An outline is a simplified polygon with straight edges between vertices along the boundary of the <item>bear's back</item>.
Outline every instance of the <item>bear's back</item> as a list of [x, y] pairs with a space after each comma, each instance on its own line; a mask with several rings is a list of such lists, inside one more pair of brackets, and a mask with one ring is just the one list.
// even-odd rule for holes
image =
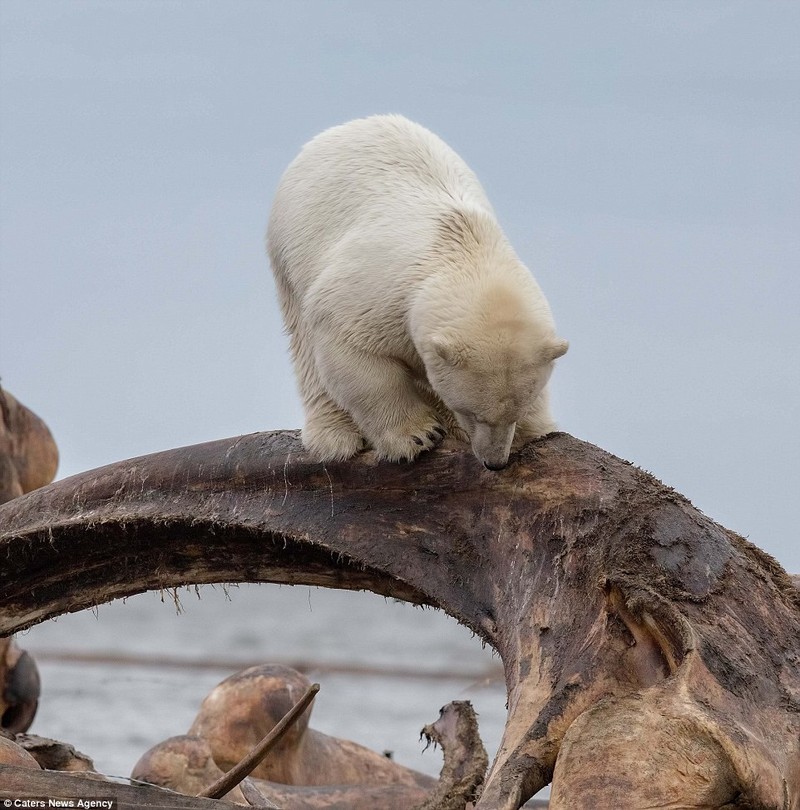
[[326, 196], [345, 197], [352, 206], [387, 203], [388, 194], [399, 202], [416, 203], [426, 200], [490, 207], [480, 182], [460, 156], [434, 133], [400, 115], [377, 115], [356, 120], [328, 129], [307, 143], [287, 170], [281, 184], [301, 182]]
[[424, 250], [442, 216], [455, 209], [478, 209], [493, 216], [492, 208], [477, 177], [455, 151], [429, 130], [398, 115], [379, 115], [353, 121], [328, 129], [307, 143], [283, 175], [274, 201], [268, 232], [269, 253], [277, 276], [290, 275], [292, 285], [304, 289], [324, 266], [331, 252], [352, 236], [382, 232], [383, 236], [395, 232], [410, 253]]

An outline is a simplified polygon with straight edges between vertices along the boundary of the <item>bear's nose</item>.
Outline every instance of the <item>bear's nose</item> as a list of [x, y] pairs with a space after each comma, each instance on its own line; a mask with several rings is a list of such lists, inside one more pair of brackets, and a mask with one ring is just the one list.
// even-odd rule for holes
[[483, 463], [485, 468], [492, 471], [499, 471], [507, 466], [507, 462], [500, 463], [496, 462], [492, 462], [484, 461]]

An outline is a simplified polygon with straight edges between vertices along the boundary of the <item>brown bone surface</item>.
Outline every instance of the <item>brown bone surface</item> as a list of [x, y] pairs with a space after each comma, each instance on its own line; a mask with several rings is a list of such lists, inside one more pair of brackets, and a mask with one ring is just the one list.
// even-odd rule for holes
[[[225, 796], [226, 800], [245, 804], [254, 790], [257, 805], [288, 810], [462, 810], [482, 782], [488, 760], [479, 736], [474, 712], [469, 702], [452, 702], [442, 708], [438, 720], [422, 729], [428, 742], [442, 747], [444, 760], [440, 781], [418, 774], [356, 744], [314, 732], [306, 726], [284, 750], [273, 749], [255, 772]], [[172, 737], [147, 750], [133, 769], [132, 778], [190, 795], [197, 795], [222, 776], [254, 733], [283, 701], [276, 692], [281, 682], [291, 690], [308, 682], [303, 676], [285, 667], [266, 665], [238, 673], [215, 688], [205, 701], [189, 734]], [[257, 703], [259, 693], [266, 702], [267, 709]], [[244, 707], [235, 705], [240, 696]]]
[[[54, 479], [58, 462], [58, 451], [49, 429], [39, 417], [0, 387], [0, 504], [47, 484]], [[12, 638], [0, 638], [0, 728], [14, 733], [23, 732], [29, 728], [37, 711], [40, 687], [38, 670], [32, 657], [18, 647]]]
[[58, 466], [58, 450], [49, 429], [39, 417], [19, 402], [7, 391], [0, 388], [0, 504], [13, 498], [47, 484], [53, 480]]
[[347, 463], [322, 465], [308, 460], [295, 431], [252, 435], [163, 452], [81, 474], [15, 500], [0, 508], [0, 633], [12, 633], [48, 618], [149, 589], [222, 581], [301, 583], [369, 591], [445, 610], [496, 648], [504, 663], [509, 711], [503, 739], [477, 806], [481, 810], [514, 809], [554, 777], [552, 808], [722, 807], [800, 808], [800, 594], [774, 559], [695, 510], [687, 500], [642, 471], [600, 449], [562, 433], [528, 446], [500, 473], [485, 472], [469, 453], [444, 447], [411, 465], [378, 464], [369, 452]]
[[[292, 707], [311, 684], [306, 676], [286, 666], [266, 664], [246, 669], [227, 678], [215, 687], [204, 700], [188, 733], [157, 744], [142, 756], [132, 771], [132, 778], [196, 796], [243, 759]], [[265, 796], [281, 808], [302, 807], [343, 807], [373, 810], [376, 796], [382, 793], [388, 810], [390, 796], [398, 810], [407, 810], [424, 799], [437, 783], [432, 777], [417, 773], [351, 741], [329, 736], [309, 727], [313, 704], [299, 718], [251, 774]], [[333, 786], [337, 788], [314, 791], [310, 786]], [[356, 786], [373, 786], [371, 791], [359, 790]], [[290, 785], [305, 786], [301, 789], [289, 789]]]

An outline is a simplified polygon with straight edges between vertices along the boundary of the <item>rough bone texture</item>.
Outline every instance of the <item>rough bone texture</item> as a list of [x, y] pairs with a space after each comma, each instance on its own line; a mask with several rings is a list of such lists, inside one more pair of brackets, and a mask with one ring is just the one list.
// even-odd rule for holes
[[437, 787], [424, 803], [413, 810], [462, 810], [468, 803], [474, 803], [480, 792], [488, 762], [488, 757], [479, 735], [476, 715], [469, 701], [454, 701], [441, 708], [439, 719], [424, 727], [422, 733], [429, 743], [443, 746], [444, 762], [440, 780]]
[[306, 458], [296, 432], [278, 432], [213, 442], [126, 461], [68, 479], [8, 503], [0, 511], [0, 632], [13, 633], [47, 618], [148, 589], [221, 581], [264, 581], [362, 589], [445, 610], [497, 649], [505, 666], [509, 711], [504, 737], [477, 805], [480, 810], [514, 810], [555, 776], [552, 806], [636, 808], [658, 806], [800, 808], [800, 593], [774, 559], [698, 512], [686, 499], [629, 463], [562, 433], [525, 447], [502, 473], [487, 472], [463, 450], [443, 448], [410, 465], [378, 464], [369, 452], [347, 463], [321, 465]]

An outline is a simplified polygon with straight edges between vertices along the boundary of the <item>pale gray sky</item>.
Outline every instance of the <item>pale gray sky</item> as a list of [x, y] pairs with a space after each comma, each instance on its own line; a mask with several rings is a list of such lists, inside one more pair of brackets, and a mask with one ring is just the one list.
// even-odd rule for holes
[[800, 5], [795, 2], [521, 2], [328, 0], [267, 2], [0, 0], [0, 372], [4, 386], [48, 421], [62, 450], [61, 476], [152, 451], [265, 429], [300, 427], [302, 419], [263, 247], [263, 226], [279, 175], [305, 140], [330, 125], [375, 112], [400, 112], [432, 129], [457, 149], [482, 179], [511, 241], [542, 284], [571, 349], [554, 375], [555, 412], [563, 429], [631, 460], [684, 493], [706, 513], [770, 551], [789, 569], [800, 571], [796, 511], [800, 489], [800, 234]]

